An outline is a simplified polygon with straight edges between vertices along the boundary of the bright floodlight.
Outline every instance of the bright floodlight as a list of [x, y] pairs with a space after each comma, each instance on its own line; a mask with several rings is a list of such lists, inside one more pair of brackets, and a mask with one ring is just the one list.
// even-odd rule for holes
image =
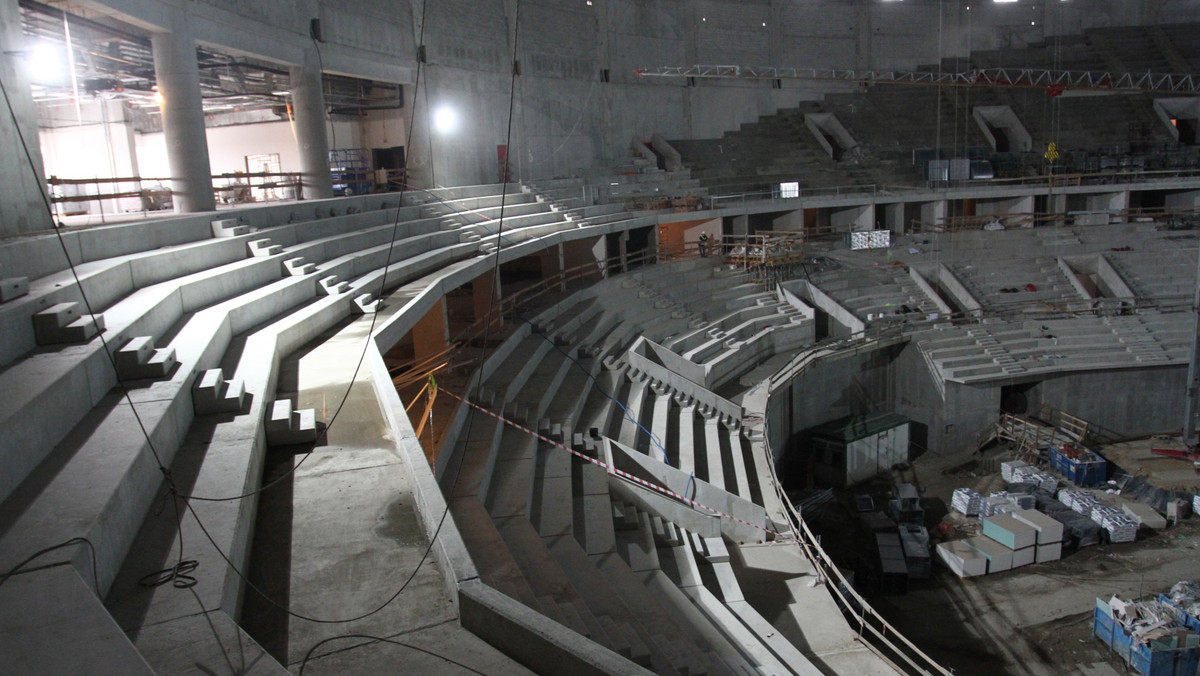
[[45, 41], [37, 41], [33, 46], [26, 61], [28, 72], [32, 81], [41, 84], [57, 84], [63, 82], [66, 76], [65, 63], [65, 46]]
[[434, 114], [434, 126], [437, 131], [441, 133], [449, 133], [456, 129], [458, 122], [458, 117], [456, 111], [448, 107], [444, 106], [437, 109]]

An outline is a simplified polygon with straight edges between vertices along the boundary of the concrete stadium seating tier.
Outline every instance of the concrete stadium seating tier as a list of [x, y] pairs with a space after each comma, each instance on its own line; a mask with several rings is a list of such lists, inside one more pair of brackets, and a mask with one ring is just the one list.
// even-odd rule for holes
[[[729, 561], [738, 542], [762, 542], [771, 526], [764, 503], [776, 504], [766, 457], [741, 422], [741, 407], [664, 368], [642, 370], [631, 363], [630, 347], [644, 340], [672, 341], [693, 336], [698, 322], [748, 333], [745, 340], [725, 347], [755, 355], [741, 363], [742, 372], [763, 357], [755, 351], [755, 321], [771, 316], [788, 325], [800, 313], [794, 306], [701, 260], [646, 268], [604, 281], [571, 296], [520, 327], [480, 368], [476, 402], [590, 457], [690, 496], [737, 518], [729, 521], [692, 509], [607, 474], [604, 469], [487, 416], [460, 414], [452, 457], [444, 464], [440, 482], [480, 575], [486, 583], [581, 635], [659, 673], [734, 673], [754, 667], [774, 672], [815, 673], [811, 662], [747, 603]], [[794, 559], [791, 577], [812, 573], [805, 559]], [[798, 343], [811, 343], [811, 320], [800, 317], [808, 332]]]
[[[317, 419], [280, 386], [280, 362], [370, 312], [374, 347], [362, 358], [387, 426], [411, 474], [412, 498], [426, 537], [438, 532], [433, 556], [462, 624], [535, 669], [663, 673], [816, 672], [815, 661], [863, 673], [888, 673], [872, 652], [855, 642], [825, 586], [807, 584], [818, 571], [796, 545], [766, 534], [789, 525], [764, 433], [767, 381], [781, 365], [798, 369], [878, 344], [914, 340], [938, 386], [1100, 368], [1160, 368], [1184, 363], [1193, 327], [1185, 310], [1196, 256], [1171, 232], [1128, 225], [940, 234], [924, 253], [893, 253], [910, 267], [880, 263], [881, 253], [847, 253], [845, 266], [771, 288], [710, 258], [641, 267], [578, 290], [523, 323], [478, 366], [468, 392], [477, 403], [587, 456], [734, 517], [720, 518], [614, 476], [601, 467], [465, 406], [457, 410], [434, 468], [429, 468], [380, 357], [450, 292], [500, 264], [543, 252], [547, 246], [657, 225], [657, 218], [584, 199], [597, 176], [563, 184], [558, 198], [531, 187], [472, 186], [396, 197], [380, 196], [238, 211], [238, 223], [214, 237], [211, 215], [63, 233], [80, 281], [52, 256], [58, 238], [22, 237], [0, 247], [5, 274], [29, 279], [28, 293], [0, 302], [1, 389], [8, 394], [0, 459], [0, 571], [42, 549], [84, 537], [95, 549], [78, 544], [46, 552], [34, 571], [0, 589], [28, 599], [40, 581], [57, 586], [58, 605], [0, 612], [3, 628], [61, 621], [62, 609], [94, 621], [94, 642], [120, 672], [222, 664], [228, 651], [245, 649], [261, 671], [283, 670], [237, 627], [246, 590], [238, 571], [246, 568], [267, 446], [313, 438]], [[38, 344], [34, 316], [72, 302], [65, 315], [104, 317], [62, 343]], [[195, 594], [140, 584], [147, 572], [174, 565], [180, 546], [197, 562]], [[782, 585], [792, 597], [769, 599], [786, 614], [769, 623], [754, 608]], [[176, 503], [162, 481], [164, 469], [180, 495], [234, 499]], [[815, 345], [818, 312], [826, 313], [833, 341]], [[1136, 252], [1126, 245], [1131, 226], [1141, 234]]]
[[[12, 397], [5, 413], [6, 436], [0, 451], [6, 470], [0, 483], [0, 566], [7, 570], [33, 551], [77, 537], [89, 540], [96, 550], [78, 546], [56, 550], [38, 562], [71, 561], [89, 580], [94, 565], [99, 594], [109, 594], [122, 629], [161, 643], [163, 636], [136, 631], [142, 624], [186, 623], [196, 610], [193, 598], [162, 592], [122, 606], [148, 568], [170, 566], [169, 553], [178, 536], [173, 529], [147, 518], [162, 484], [159, 462], [183, 495], [234, 496], [252, 492], [258, 485], [280, 359], [361, 308], [363, 297], [378, 292], [386, 270], [385, 291], [419, 278], [454, 269], [453, 262], [474, 260], [481, 247], [438, 216], [421, 217], [422, 201], [463, 213], [456, 201], [497, 197], [499, 186], [442, 190], [443, 199], [410, 195], [398, 212], [395, 196], [326, 202], [315, 208], [296, 205], [244, 212], [244, 234], [217, 238], [200, 218], [99, 229], [63, 234], [80, 278], [45, 265], [57, 238], [15, 240], [0, 255], [33, 278], [31, 292], [2, 306], [7, 368], [0, 375]], [[209, 531], [206, 535], [184, 517], [182, 536], [190, 544], [188, 556], [200, 560], [200, 607], [238, 616], [243, 584], [207, 542], [210, 536], [235, 566], [244, 567], [257, 499], [190, 503]], [[92, 311], [107, 318], [102, 334], [70, 346], [34, 346], [31, 314], [50, 304], [83, 300], [85, 294]], [[157, 373], [134, 369], [127, 396], [119, 390], [109, 351], [120, 365], [135, 357], [147, 362], [152, 345], [169, 351], [173, 361], [158, 361]], [[559, 219], [538, 224], [541, 234], [580, 226]], [[232, 401], [229, 412], [212, 417], [208, 407]], [[160, 647], [139, 643], [143, 653]], [[458, 216], [474, 222], [488, 216]]]

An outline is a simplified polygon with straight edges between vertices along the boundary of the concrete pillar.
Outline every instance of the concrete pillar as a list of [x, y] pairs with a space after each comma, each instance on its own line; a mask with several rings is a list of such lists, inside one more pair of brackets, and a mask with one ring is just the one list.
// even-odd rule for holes
[[476, 322], [483, 320], [488, 314], [490, 308], [496, 310], [493, 326], [500, 326], [500, 316], [498, 310], [498, 302], [500, 295], [499, 281], [496, 274], [493, 270], [489, 270], [472, 280], [474, 318]]
[[883, 206], [883, 229], [889, 229], [895, 237], [905, 234], [905, 225], [904, 221], [905, 207], [905, 203], [888, 204]]
[[740, 215], [732, 217], [731, 234], [734, 235], [749, 235], [749, 217], [746, 215]]
[[158, 90], [162, 98], [161, 111], [175, 211], [182, 213], [200, 212], [216, 210], [205, 129], [195, 45], [184, 12], [180, 11], [174, 15], [170, 32], [153, 34], [151, 40]]
[[[5, 109], [0, 128], [0, 237], [53, 228], [51, 217], [43, 201], [44, 169], [37, 127], [37, 116], [26, 71], [30, 64], [30, 57], [25, 51], [29, 46], [22, 36], [20, 13], [17, 0], [0, 0], [0, 74], [16, 117], [16, 126]], [[32, 161], [32, 168], [18, 137], [17, 129], [25, 139]]]
[[292, 86], [292, 104], [299, 151], [303, 186], [302, 196], [306, 199], [320, 199], [333, 197], [331, 177], [329, 169], [329, 144], [326, 121], [326, 106], [323, 96], [322, 75], [312, 49], [305, 51], [305, 64], [298, 66], [292, 66], [289, 73]]
[[448, 333], [445, 300], [440, 298], [433, 307], [413, 326], [412, 333], [415, 360], [419, 360], [436, 355], [444, 351], [447, 347]]

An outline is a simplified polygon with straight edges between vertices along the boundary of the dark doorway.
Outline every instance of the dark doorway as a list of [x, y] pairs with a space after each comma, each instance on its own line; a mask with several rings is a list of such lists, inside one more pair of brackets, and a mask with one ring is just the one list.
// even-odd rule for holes
[[373, 167], [377, 169], [399, 170], [405, 168], [405, 150], [404, 146], [396, 146], [387, 148], [377, 148], [372, 150], [372, 155]]
[[1030, 383], [1001, 386], [1001, 410], [1006, 413], [1017, 415], [1029, 414], [1035, 410], [1037, 394], [1034, 390], [1039, 383]]

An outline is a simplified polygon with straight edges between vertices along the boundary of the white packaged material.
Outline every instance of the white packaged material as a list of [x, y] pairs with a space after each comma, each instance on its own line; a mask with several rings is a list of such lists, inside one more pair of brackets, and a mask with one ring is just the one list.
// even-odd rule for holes
[[1150, 506], [1142, 503], [1127, 503], [1122, 506], [1123, 512], [1132, 519], [1136, 521], [1140, 524], [1156, 530], [1166, 528], [1167, 523], [1165, 518]]
[[1063, 536], [1063, 524], [1049, 516], [1033, 509], [1012, 513], [1013, 518], [1033, 526], [1037, 531], [1037, 544], [1061, 543]]
[[951, 507], [955, 510], [967, 516], [978, 516], [981, 512], [983, 497], [980, 493], [969, 488], [958, 488], [953, 491]]
[[987, 559], [977, 551], [961, 541], [941, 542], [936, 547], [938, 558], [945, 565], [961, 577], [972, 577], [987, 574]]
[[1136, 535], [1138, 523], [1115, 508], [1098, 503], [1092, 510], [1089, 516], [1095, 522], [1108, 531], [1111, 542], [1116, 543], [1132, 542], [1136, 539]]
[[1012, 567], [1016, 568], [1032, 564], [1036, 562], [1037, 546], [1031, 546], [1025, 548], [1013, 551], [1012, 560]]
[[988, 559], [988, 574], [1006, 571], [1012, 568], [1013, 551], [986, 536], [981, 535], [962, 541]]
[[983, 520], [983, 534], [1013, 550], [1028, 548], [1036, 544], [1038, 532], [1032, 525], [1016, 519], [1009, 514], [996, 514]]
[[1061, 559], [1062, 551], [1062, 542], [1055, 542], [1047, 544], [1039, 544], [1036, 548], [1036, 562], [1040, 563], [1045, 562], [1053, 561]]
[[1006, 482], [1011, 483], [1016, 482], [1014, 471], [1019, 468], [1025, 467], [1029, 466], [1027, 462], [1020, 460], [1012, 460], [1001, 463], [1001, 473], [1002, 477]]

